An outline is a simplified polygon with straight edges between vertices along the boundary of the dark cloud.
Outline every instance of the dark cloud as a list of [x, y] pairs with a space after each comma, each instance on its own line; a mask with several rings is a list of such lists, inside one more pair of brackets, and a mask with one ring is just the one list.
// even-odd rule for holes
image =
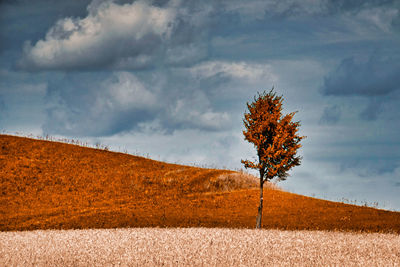
[[326, 107], [320, 119], [319, 123], [321, 124], [325, 124], [329, 125], [336, 124], [340, 119], [341, 115], [341, 111], [338, 105], [333, 105], [332, 106]]
[[[373, 121], [381, 117], [394, 117], [389, 114], [384, 114], [389, 106], [393, 106], [391, 103], [399, 99], [400, 91], [400, 66], [398, 54], [385, 54], [379, 50], [374, 53], [365, 60], [356, 60], [354, 57], [343, 59], [336, 69], [324, 77], [324, 83], [321, 89], [322, 94], [326, 96], [347, 97], [359, 96], [364, 98], [368, 101], [367, 105], [359, 115], [362, 120]], [[398, 114], [399, 110], [398, 106], [395, 108], [391, 107], [391, 112]]]
[[48, 106], [46, 111], [47, 115], [46, 121], [43, 126], [43, 131], [50, 134], [57, 134], [86, 136], [99, 136], [110, 135], [132, 129], [139, 123], [145, 121], [153, 119], [158, 109], [157, 100], [154, 90], [147, 88], [145, 84], [134, 75], [129, 73], [122, 72], [112, 75], [104, 75], [107, 77], [99, 81], [95, 74], [74, 74], [68, 75], [62, 80], [50, 85], [47, 98]]
[[34, 2], [27, 0], [11, 0], [7, 1], [0, 1], [0, 52], [6, 50], [16, 50], [20, 51], [23, 43], [27, 40], [37, 41], [44, 36], [47, 30], [59, 19], [65, 17], [81, 17], [85, 16], [87, 12], [86, 7], [90, 2], [90, 0], [57, 1], [51, 0], [35, 0]]
[[382, 113], [384, 104], [382, 99], [377, 98], [375, 97], [370, 99], [368, 104], [366, 108], [360, 113], [360, 118], [364, 120], [370, 121], [375, 120], [377, 119], [380, 113]]
[[324, 95], [343, 96], [362, 96], [371, 97], [387, 95], [392, 92], [400, 89], [400, 64], [396, 55], [390, 55], [387, 57], [380, 56], [379, 54], [374, 54], [365, 62], [357, 62], [353, 57], [344, 59], [334, 71], [324, 77], [324, 84], [321, 91]]
[[191, 74], [187, 70], [185, 79], [181, 79], [179, 74], [170, 73], [168, 76], [162, 73], [147, 72], [136, 75], [128, 72], [117, 72], [110, 74], [105, 74], [105, 78], [99, 81], [97, 73], [71, 73], [61, 80], [49, 85], [49, 92], [47, 98], [48, 106], [46, 110], [47, 118], [43, 128], [44, 132], [52, 134], [87, 136], [107, 136], [135, 129], [140, 132], [141, 128], [155, 127], [158, 131], [169, 133], [181, 129], [194, 129], [208, 131], [218, 131], [230, 127], [230, 117], [226, 111], [216, 111], [206, 93], [199, 88], [190, 84], [195, 78], [190, 78]]

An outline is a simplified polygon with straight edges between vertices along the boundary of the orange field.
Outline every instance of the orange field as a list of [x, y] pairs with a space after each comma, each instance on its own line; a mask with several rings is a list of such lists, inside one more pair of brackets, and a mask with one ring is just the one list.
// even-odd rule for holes
[[[257, 181], [248, 175], [227, 170], [205, 169], [164, 163], [131, 155], [77, 146], [69, 144], [31, 139], [0, 134], [0, 231], [44, 229], [73, 229], [139, 227], [201, 227], [254, 228], [259, 195]], [[400, 213], [316, 199], [277, 190], [270, 186], [264, 193], [263, 228], [286, 229], [335, 230], [377, 232], [393, 232], [400, 233]]]

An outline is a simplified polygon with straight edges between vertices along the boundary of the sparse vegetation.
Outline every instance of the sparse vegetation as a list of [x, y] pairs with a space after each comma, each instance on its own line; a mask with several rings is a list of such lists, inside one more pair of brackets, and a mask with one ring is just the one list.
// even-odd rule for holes
[[328, 231], [292, 231], [236, 229], [206, 229], [202, 228], [174, 229], [143, 228], [139, 229], [81, 230], [13, 232], [0, 233], [0, 266], [116, 266], [274, 266], [400, 266], [400, 236], [396, 234], [327, 232]]

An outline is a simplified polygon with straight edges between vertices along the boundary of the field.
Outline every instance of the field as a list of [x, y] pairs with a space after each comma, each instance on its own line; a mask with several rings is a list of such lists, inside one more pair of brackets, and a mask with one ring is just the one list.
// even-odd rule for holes
[[[48, 229], [130, 228], [143, 227], [212, 227], [235, 228], [254, 228], [259, 196], [256, 179], [250, 175], [226, 170], [206, 169], [165, 163], [131, 155], [61, 143], [4, 135], [0, 135], [0, 231]], [[400, 213], [311, 198], [278, 190], [270, 184], [264, 192], [264, 204], [263, 227], [270, 229], [295, 230], [331, 230], [400, 233]]]
[[282, 231], [278, 230], [222, 229], [192, 228], [174, 229], [141, 228], [137, 229], [78, 230], [9, 232], [0, 233], [0, 266], [22, 266], [26, 265], [45, 266], [200, 266], [356, 266], [400, 266], [400, 236], [396, 234], [360, 233], [313, 231]]

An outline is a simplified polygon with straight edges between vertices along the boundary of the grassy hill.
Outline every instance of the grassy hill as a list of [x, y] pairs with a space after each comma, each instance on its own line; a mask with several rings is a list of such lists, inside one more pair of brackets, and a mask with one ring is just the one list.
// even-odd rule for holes
[[[227, 170], [206, 169], [165, 163], [130, 155], [68, 144], [4, 135], [0, 135], [0, 231], [44, 229], [73, 229], [137, 227], [209, 227], [254, 228], [259, 194], [256, 180], [248, 175]], [[400, 233], [400, 213], [322, 200], [281, 191], [271, 187], [264, 191], [264, 203], [263, 228], [285, 229], [336, 230], [394, 232]]]

